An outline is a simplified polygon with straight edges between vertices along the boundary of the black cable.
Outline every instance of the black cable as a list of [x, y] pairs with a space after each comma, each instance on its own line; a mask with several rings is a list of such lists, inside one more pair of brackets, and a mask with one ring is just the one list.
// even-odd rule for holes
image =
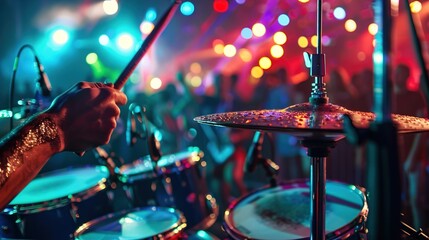
[[19, 59], [22, 52], [25, 48], [29, 48], [32, 52], [36, 59], [37, 57], [36, 52], [32, 46], [28, 44], [24, 44], [26, 45], [21, 46], [18, 52], [14, 62], [13, 68], [13, 72], [10, 84], [10, 90], [9, 105], [9, 109], [11, 114], [10, 119], [10, 130], [14, 129], [13, 128], [13, 119], [14, 115], [13, 110], [13, 106], [15, 86], [14, 87], [15, 83], [16, 75], [19, 63]]

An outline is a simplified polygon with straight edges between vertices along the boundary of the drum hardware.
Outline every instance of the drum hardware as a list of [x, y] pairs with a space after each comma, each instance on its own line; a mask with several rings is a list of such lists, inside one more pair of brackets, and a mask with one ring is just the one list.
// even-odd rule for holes
[[[408, 240], [429, 240], [429, 236], [424, 233], [422, 229], [419, 229], [417, 230], [412, 227], [403, 221], [401, 220], [400, 222], [401, 226], [400, 231], [401, 229], [402, 235], [401, 239]], [[405, 216], [403, 215], [405, 214], [401, 214], [401, 217]]]
[[279, 166], [275, 162], [268, 158], [262, 157], [262, 144], [264, 140], [264, 134], [266, 133], [260, 131], [256, 131], [252, 142], [247, 153], [245, 162], [244, 171], [247, 172], [252, 172], [255, 170], [256, 166], [260, 164], [264, 169], [266, 174], [269, 178], [270, 186], [273, 187], [277, 186], [277, 182], [276, 177], [279, 170]]
[[[311, 183], [311, 239], [325, 239], [325, 202], [326, 168], [325, 163], [330, 148], [334, 147], [335, 142], [345, 137], [342, 124], [344, 115], [348, 115], [351, 122], [358, 129], [376, 128], [374, 136], [386, 136], [390, 142], [381, 142], [379, 137], [373, 142], [372, 146], [375, 150], [371, 164], [377, 165], [381, 158], [385, 169], [391, 169], [388, 174], [396, 174], [392, 179], [398, 180], [396, 165], [397, 155], [388, 157], [383, 155], [393, 148], [396, 138], [396, 131], [400, 133], [411, 133], [429, 131], [429, 123], [427, 119], [388, 113], [388, 103], [381, 101], [385, 99], [389, 99], [386, 95], [388, 91], [374, 91], [380, 94], [374, 97], [382, 102], [376, 102], [376, 109], [375, 114], [348, 110], [342, 107], [328, 103], [328, 98], [323, 77], [325, 73], [325, 56], [321, 52], [321, 31], [322, 1], [317, 0], [317, 54], [304, 53], [305, 64], [310, 70], [310, 74], [314, 79], [310, 98], [308, 103], [298, 104], [280, 110], [266, 110], [246, 111], [212, 114], [193, 118], [199, 123], [212, 125], [250, 129], [285, 132], [295, 136], [300, 140], [303, 146], [308, 147], [307, 155], [311, 157], [311, 167], [310, 171]], [[383, 228], [375, 227], [375, 232], [382, 232], [388, 236], [398, 237], [398, 234], [387, 233], [391, 227], [397, 223], [395, 215], [390, 214], [391, 209], [397, 209], [398, 200], [392, 187], [400, 185], [391, 183], [391, 178], [380, 179], [381, 166], [374, 166], [370, 169], [369, 182], [373, 182], [377, 186], [370, 186], [371, 192], [383, 189], [387, 196], [385, 200], [393, 205], [380, 214], [375, 213], [376, 218], [375, 223], [387, 227]], [[379, 89], [387, 85], [387, 72], [380, 71], [383, 82], [377, 82]], [[390, 8], [375, 8], [376, 14], [388, 15]], [[373, 67], [385, 70], [387, 61], [382, 61]], [[375, 207], [381, 209], [382, 201], [376, 201], [374, 196]], [[383, 222], [387, 218], [380, 215], [393, 217], [387, 217], [392, 225]], [[377, 45], [383, 44], [383, 39], [377, 39]], [[382, 188], [383, 184], [389, 186], [387, 190]], [[394, 158], [393, 164], [389, 161], [390, 157]], [[383, 56], [382, 50], [378, 55]], [[388, 44], [382, 46], [389, 48]], [[388, 20], [382, 23], [387, 24]], [[379, 47], [380, 50], [386, 49]], [[399, 226], [394, 228], [398, 230]]]
[[0, 218], [1, 228], [0, 237], [10, 238], [41, 239], [68, 239], [71, 234], [82, 224], [90, 220], [108, 213], [112, 211], [112, 207], [106, 189], [106, 183], [108, 176], [108, 169], [103, 166], [75, 168], [58, 170], [38, 176], [23, 189], [0, 214]]

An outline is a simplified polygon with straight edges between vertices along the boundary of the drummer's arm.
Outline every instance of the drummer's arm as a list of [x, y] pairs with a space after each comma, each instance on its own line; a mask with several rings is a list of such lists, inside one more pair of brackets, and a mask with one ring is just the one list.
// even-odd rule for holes
[[0, 209], [2, 209], [30, 182], [38, 173], [52, 155], [62, 150], [62, 146], [59, 129], [54, 115], [47, 113], [42, 113], [33, 117], [7, 135], [0, 143]]

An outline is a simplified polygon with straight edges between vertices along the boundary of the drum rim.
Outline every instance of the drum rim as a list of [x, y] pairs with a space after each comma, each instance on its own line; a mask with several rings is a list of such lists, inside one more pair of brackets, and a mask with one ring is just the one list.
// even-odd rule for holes
[[[7, 208], [13, 209], [13, 213], [22, 214], [29, 214], [52, 210], [66, 206], [70, 204], [77, 203], [81, 202], [93, 196], [99, 192], [107, 188], [106, 182], [107, 182], [108, 175], [98, 180], [98, 181], [95, 185], [82, 191], [68, 194], [68, 195], [48, 200], [37, 202], [30, 203], [26, 204], [10, 204]], [[96, 169], [100, 169], [104, 172], [109, 173], [107, 167], [100, 165], [85, 165], [87, 166], [75, 167], [70, 167], [56, 170], [41, 174], [38, 178], [44, 177], [72, 170], [86, 169], [89, 168]]]
[[[200, 162], [204, 155], [204, 153], [197, 147], [188, 147], [187, 149], [176, 153], [165, 155], [163, 157], [173, 156], [179, 153], [189, 153], [186, 157], [179, 159], [179, 158], [174, 162], [177, 164], [170, 164], [163, 166], [157, 166], [152, 172], [151, 170], [132, 174], [125, 174], [120, 171], [118, 175], [121, 182], [126, 183], [132, 183], [135, 181], [155, 178], [161, 174], [169, 174], [175, 172], [179, 172], [184, 170], [190, 168], [199, 162]], [[121, 168], [128, 169], [134, 166], [136, 166], [146, 161], [151, 161], [149, 155], [145, 156], [132, 162], [132, 163], [121, 166]], [[183, 164], [182, 161], [185, 161], [190, 164]]]
[[[284, 185], [305, 184], [309, 182], [309, 179], [296, 179], [294, 180], [286, 181], [278, 184], [276, 187], [271, 187], [270, 185], [266, 185], [259, 188], [242, 197], [236, 199], [230, 204], [225, 212], [224, 217], [223, 229], [226, 231], [229, 236], [235, 239], [253, 239], [248, 236], [241, 233], [233, 224], [234, 220], [232, 219], [233, 215], [231, 213], [234, 208], [240, 203], [247, 198], [261, 192], [269, 190], [273, 188], [280, 187]], [[342, 227], [325, 235], [327, 239], [335, 239], [352, 234], [364, 228], [364, 223], [366, 222], [369, 209], [367, 199], [366, 192], [364, 188], [354, 185], [334, 180], [327, 180], [326, 184], [331, 183], [346, 185], [350, 185], [355, 186], [358, 191], [362, 192], [361, 197], [362, 195], [363, 204], [362, 208], [358, 215], [349, 222]], [[309, 238], [300, 238], [303, 239], [310, 239]], [[339, 234], [335, 233], [339, 231]]]
[[73, 234], [74, 238], [77, 240], [81, 239], [80, 237], [91, 227], [111, 218], [115, 218], [123, 215], [129, 213], [141, 211], [146, 210], [156, 211], [161, 210], [169, 211], [173, 210], [177, 214], [179, 218], [177, 222], [172, 226], [168, 229], [163, 232], [157, 234], [148, 238], [138, 238], [141, 239], [169, 239], [173, 237], [182, 232], [186, 227], [186, 219], [181, 211], [177, 209], [168, 207], [150, 206], [152, 207], [140, 207], [131, 209], [123, 210], [118, 212], [112, 213], [107, 214], [92, 220], [83, 224], [77, 228]]

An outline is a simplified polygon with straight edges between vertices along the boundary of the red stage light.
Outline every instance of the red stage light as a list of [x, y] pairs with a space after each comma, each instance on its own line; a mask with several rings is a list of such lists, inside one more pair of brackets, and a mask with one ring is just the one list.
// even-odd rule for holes
[[213, 7], [216, 12], [221, 12], [219, 13], [226, 12], [229, 6], [229, 4], [227, 0], [214, 0], [213, 5]]

